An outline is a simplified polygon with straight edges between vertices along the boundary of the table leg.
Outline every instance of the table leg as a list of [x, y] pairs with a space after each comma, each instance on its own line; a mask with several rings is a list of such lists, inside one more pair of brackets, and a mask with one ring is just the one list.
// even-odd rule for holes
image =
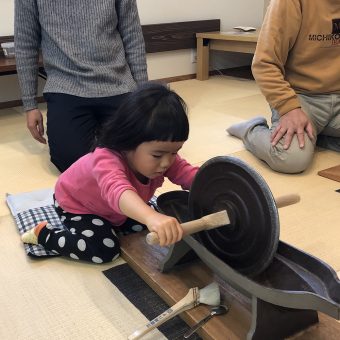
[[196, 79], [201, 81], [206, 80], [209, 78], [209, 40], [207, 39], [201, 38], [197, 38], [197, 72]]

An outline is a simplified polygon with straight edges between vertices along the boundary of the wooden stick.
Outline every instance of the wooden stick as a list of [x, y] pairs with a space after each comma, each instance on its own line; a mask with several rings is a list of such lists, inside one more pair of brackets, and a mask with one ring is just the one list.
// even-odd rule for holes
[[[228, 211], [224, 210], [222, 211], [204, 216], [198, 219], [183, 223], [181, 225], [183, 229], [183, 237], [203, 230], [208, 230], [223, 226], [230, 224], [230, 220], [227, 212]], [[275, 198], [276, 204], [278, 208], [281, 208], [290, 205], [294, 204], [300, 201], [300, 196], [296, 194], [289, 194]], [[146, 242], [151, 245], [159, 244], [159, 240], [158, 236], [156, 232], [149, 232], [146, 237]]]
[[[183, 223], [181, 225], [183, 229], [183, 236], [198, 232], [203, 230], [207, 230], [226, 225], [230, 224], [230, 220], [227, 212], [228, 211], [224, 210], [219, 212], [204, 216], [202, 218]], [[159, 244], [159, 240], [158, 236], [156, 232], [149, 232], [146, 237], [146, 242], [150, 245]]]
[[281, 208], [287, 206], [297, 203], [300, 201], [300, 196], [297, 194], [286, 194], [288, 195], [283, 195], [275, 198], [275, 200], [277, 208]]

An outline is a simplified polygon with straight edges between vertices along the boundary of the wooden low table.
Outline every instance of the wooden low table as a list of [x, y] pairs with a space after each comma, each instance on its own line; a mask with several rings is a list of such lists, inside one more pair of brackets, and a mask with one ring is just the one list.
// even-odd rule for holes
[[249, 53], [253, 54], [255, 51], [258, 38], [259, 30], [251, 32], [210, 32], [198, 33], [196, 34], [197, 42], [197, 74], [196, 78], [199, 80], [207, 80], [209, 77], [209, 59], [211, 50], [232, 52]]
[[5, 74], [11, 72], [17, 73], [16, 72], [16, 65], [15, 58], [7, 58], [3, 55], [0, 55], [0, 76], [1, 74]]
[[[16, 66], [16, 59], [14, 58], [8, 58], [6, 57], [2, 54], [0, 54], [0, 76], [6, 75], [15, 74], [17, 73]], [[41, 78], [46, 79], [46, 75], [43, 66], [42, 56], [40, 54], [39, 59], [39, 72], [38, 74]]]
[[[197, 287], [201, 289], [213, 281], [218, 281], [223, 301], [230, 309], [227, 314], [213, 318], [198, 331], [199, 335], [205, 340], [227, 340], [245, 339], [251, 326], [251, 302], [245, 297], [220, 280], [207, 266], [197, 259], [184, 264], [179, 265], [173, 270], [168, 273], [161, 273], [158, 268], [161, 261], [167, 255], [167, 248], [162, 248], [158, 246], [150, 246], [146, 244], [145, 237], [145, 232], [128, 235], [121, 238], [122, 257], [141, 278], [171, 307], [185, 296], [190, 288]], [[340, 332], [340, 323], [336, 320], [329, 317], [319, 312], [319, 323], [289, 339], [300, 340], [325, 340], [338, 339]], [[183, 320], [191, 326], [207, 315], [210, 308], [204, 304], [184, 312], [180, 315]]]

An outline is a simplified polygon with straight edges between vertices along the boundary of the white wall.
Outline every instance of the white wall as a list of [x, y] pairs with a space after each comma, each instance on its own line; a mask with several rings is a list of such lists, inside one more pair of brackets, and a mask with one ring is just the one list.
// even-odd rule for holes
[[[141, 22], [143, 24], [149, 24], [182, 21], [200, 20], [209, 19], [221, 19], [221, 30], [226, 31], [237, 25], [252, 26], [260, 26], [262, 21], [264, 4], [264, 0], [137, 0]], [[151, 54], [147, 55], [149, 79], [158, 79], [190, 74], [196, 73], [196, 65], [191, 62], [191, 50], [181, 50], [179, 51], [166, 52]], [[13, 19], [14, 11], [14, 0], [0, 0], [0, 36], [7, 35], [13, 35], [14, 31]], [[222, 68], [245, 65], [251, 62], [251, 55], [235, 56], [234, 54], [216, 53], [212, 60], [212, 68]], [[0, 102], [18, 99], [20, 95], [17, 84], [17, 78], [14, 74], [13, 76], [0, 77]], [[43, 85], [42, 80], [40, 86]]]
[[0, 0], [0, 36], [13, 35], [14, 27], [14, 0]]
[[[142, 24], [151, 24], [163, 22], [188, 21], [193, 20], [216, 19], [221, 19], [221, 31], [229, 31], [233, 26], [241, 25], [248, 26], [260, 26], [262, 21], [264, 0], [137, 0], [141, 20]], [[187, 50], [159, 53], [148, 55], [148, 71], [150, 79], [156, 79], [188, 74], [192, 74], [196, 72], [196, 65], [191, 62], [191, 51]], [[219, 69], [250, 64], [252, 56], [246, 55], [236, 57], [235, 54], [215, 53], [211, 61], [212, 68]]]

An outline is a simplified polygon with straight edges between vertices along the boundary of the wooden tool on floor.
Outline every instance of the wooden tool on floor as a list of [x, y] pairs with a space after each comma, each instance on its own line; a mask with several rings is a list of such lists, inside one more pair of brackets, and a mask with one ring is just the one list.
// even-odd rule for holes
[[332, 180], [340, 182], [340, 165], [339, 165], [332, 167], [319, 171], [318, 174], [319, 175], [323, 177], [328, 178]]
[[220, 304], [220, 293], [218, 284], [216, 282], [212, 282], [212, 283], [200, 290], [196, 287], [190, 289], [184, 298], [179, 301], [173, 306], [161, 314], [144, 326], [137, 330], [132, 334], [128, 338], [128, 340], [134, 340], [139, 339], [146, 334], [152, 330], [158, 327], [165, 322], [184, 311], [195, 307], [201, 303], [213, 306], [216, 306]]
[[[198, 219], [183, 223], [181, 225], [183, 229], [183, 236], [188, 235], [204, 230], [208, 230], [223, 226], [230, 225], [230, 219], [228, 214], [226, 210], [223, 210], [212, 214], [206, 215]], [[294, 204], [300, 201], [300, 196], [296, 194], [290, 194], [286, 195], [280, 196], [275, 199], [276, 205], [278, 208], [283, 207]], [[146, 242], [151, 245], [159, 244], [159, 240], [158, 236], [156, 232], [149, 232], [146, 237]]]

